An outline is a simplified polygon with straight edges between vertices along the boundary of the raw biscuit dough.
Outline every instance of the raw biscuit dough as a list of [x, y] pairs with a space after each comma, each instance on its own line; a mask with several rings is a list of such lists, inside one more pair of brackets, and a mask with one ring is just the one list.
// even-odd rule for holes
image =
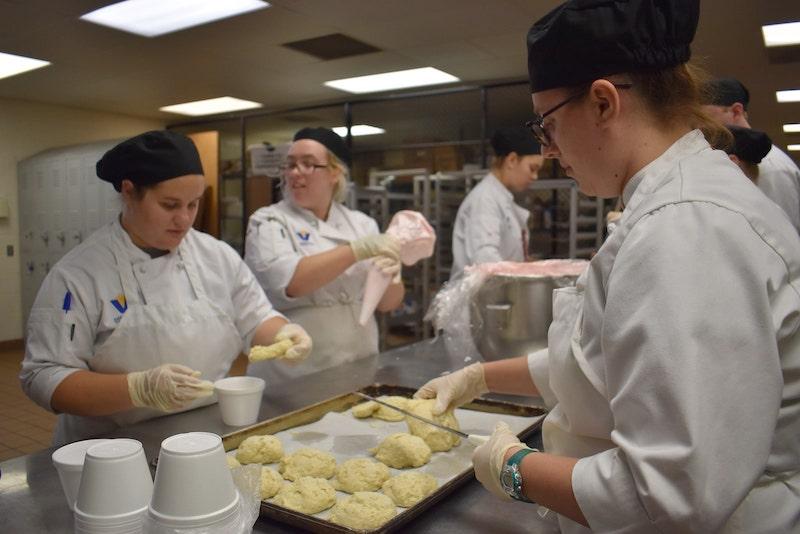
[[329, 481], [323, 478], [301, 477], [292, 483], [285, 484], [281, 487], [274, 499], [274, 503], [289, 509], [308, 514], [316, 514], [333, 506], [336, 502], [335, 490]]
[[302, 477], [320, 477], [326, 479], [332, 478], [336, 470], [336, 460], [331, 454], [317, 449], [309, 448], [302, 448], [293, 453], [286, 456], [281, 460], [279, 470], [285, 479], [294, 481]]
[[407, 472], [391, 478], [383, 484], [382, 489], [385, 494], [390, 497], [397, 506], [404, 507], [411, 507], [435, 491], [438, 486], [438, 481], [432, 476], [426, 473], [418, 472]]
[[348, 493], [363, 492], [370, 492], [379, 490], [382, 484], [389, 479], [390, 475], [388, 467], [384, 464], [367, 458], [357, 458], [348, 460], [339, 466], [336, 473], [336, 478], [334, 485], [337, 490], [343, 491]]
[[275, 463], [283, 457], [283, 448], [281, 442], [277, 437], [270, 435], [264, 435], [262, 436], [252, 436], [247, 438], [242, 442], [237, 450], [236, 458], [241, 464], [260, 463]]
[[391, 519], [396, 515], [396, 507], [390, 498], [383, 494], [372, 492], [357, 492], [352, 495], [340, 500], [333, 509], [330, 517], [330, 521], [337, 524], [360, 530], [371, 530], [379, 527]]
[[[460, 443], [460, 438], [455, 434], [442, 430], [411, 417], [406, 417], [409, 433], [422, 438], [426, 442], [433, 452], [443, 452], [448, 451]], [[434, 416], [432, 410], [436, 400], [430, 399], [428, 400], [414, 400], [408, 403], [408, 411], [458, 431], [460, 427], [451, 408], [440, 415]]]
[[352, 407], [351, 411], [354, 417], [359, 418], [366, 418], [371, 416], [378, 408], [379, 404], [373, 401], [367, 401]]
[[429, 446], [421, 438], [405, 433], [395, 433], [390, 435], [376, 448], [369, 451], [375, 455], [376, 459], [390, 467], [396, 468], [419, 467], [427, 463], [430, 459], [432, 452]]
[[261, 470], [260, 493], [262, 501], [271, 498], [276, 495], [284, 483], [282, 476], [278, 472], [271, 468], [264, 466]]
[[[380, 404], [373, 401], [368, 401], [353, 407], [351, 411], [356, 418], [365, 418], [370, 416], [390, 422], [397, 422], [401, 421], [406, 417], [402, 413]], [[378, 399], [405, 410], [410, 399], [399, 396], [382, 396]]]
[[236, 467], [240, 467], [241, 463], [234, 456], [226, 455], [226, 458], [227, 466], [232, 469]]

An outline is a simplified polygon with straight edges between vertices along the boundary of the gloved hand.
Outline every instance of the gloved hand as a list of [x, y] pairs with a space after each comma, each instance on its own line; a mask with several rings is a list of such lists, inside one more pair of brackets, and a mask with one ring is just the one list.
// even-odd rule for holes
[[399, 259], [399, 252], [400, 246], [398, 241], [393, 237], [385, 233], [383, 234], [374, 234], [366, 236], [350, 242], [350, 246], [357, 261], [377, 256], [384, 256], [394, 259]]
[[489, 391], [486, 383], [482, 363], [475, 363], [453, 373], [430, 380], [414, 394], [414, 398], [429, 399], [436, 398], [437, 401], [432, 411], [435, 416], [445, 412], [449, 407], [456, 408]]
[[132, 372], [127, 374], [128, 391], [133, 405], [137, 407], [148, 407], [167, 412], [177, 410], [185, 407], [196, 399], [213, 395], [214, 387], [211, 382], [199, 379], [200, 372], [179, 364], [164, 364], [144, 371]]
[[287, 363], [298, 363], [306, 359], [312, 351], [313, 345], [311, 338], [307, 333], [300, 325], [293, 323], [288, 323], [279, 329], [274, 338], [274, 342], [278, 342], [286, 340], [289, 340], [294, 344], [279, 358]]
[[487, 442], [478, 447], [473, 451], [472, 460], [476, 477], [487, 490], [505, 500], [513, 500], [505, 491], [500, 482], [500, 476], [506, 452], [512, 448], [528, 448], [521, 443], [505, 422], [500, 421], [496, 424], [493, 434]]
[[401, 282], [401, 263], [399, 259], [396, 259], [385, 256], [378, 256], [372, 260], [375, 266], [379, 268], [383, 274], [391, 277], [391, 283], [398, 284]]

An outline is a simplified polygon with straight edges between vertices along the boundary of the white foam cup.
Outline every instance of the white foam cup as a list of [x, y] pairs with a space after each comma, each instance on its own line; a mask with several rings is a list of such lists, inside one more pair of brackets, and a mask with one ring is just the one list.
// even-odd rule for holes
[[90, 439], [71, 443], [56, 450], [52, 455], [52, 461], [57, 470], [62, 487], [70, 510], [74, 510], [75, 502], [77, 498], [86, 451], [91, 446], [109, 441], [108, 439]]
[[234, 485], [233, 479], [227, 464], [221, 438], [216, 434], [201, 432], [193, 432], [171, 436], [162, 442], [156, 473], [153, 493], [148, 512], [151, 519], [162, 525], [175, 528], [194, 528], [218, 525], [238, 512], [239, 494]]
[[153, 483], [141, 442], [132, 439], [120, 438], [93, 445], [87, 449], [75, 508], [76, 526], [87, 532], [126, 532], [139, 526], [152, 495]]
[[259, 377], [237, 376], [217, 380], [214, 384], [223, 421], [228, 426], [240, 426], [251, 425], [257, 421], [263, 393], [265, 386], [265, 381]]

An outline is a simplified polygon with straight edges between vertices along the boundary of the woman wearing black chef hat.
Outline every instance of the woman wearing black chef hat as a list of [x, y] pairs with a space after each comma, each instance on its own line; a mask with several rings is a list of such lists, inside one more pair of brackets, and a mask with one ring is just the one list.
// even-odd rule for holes
[[790, 222], [735, 167], [724, 152], [711, 148], [707, 137], [725, 136], [701, 112], [698, 84], [686, 64], [699, 13], [699, 0], [569, 0], [536, 23], [527, 36], [534, 119], [532, 127], [542, 143], [544, 157], [555, 158], [585, 193], [605, 197], [622, 196], [626, 208], [617, 226], [573, 288], [555, 290], [548, 348], [521, 358], [473, 365], [425, 384], [416, 396], [437, 398], [437, 410], [463, 403], [487, 391], [541, 396], [550, 409], [542, 428], [545, 452], [530, 451], [502, 423], [472, 457], [477, 479], [499, 497], [531, 501], [555, 511], [561, 532], [690, 533], [799, 532], [800, 514], [800, 243]]
[[97, 174], [121, 193], [123, 208], [119, 219], [101, 228], [61, 259], [49, 272], [40, 289], [28, 320], [26, 353], [20, 377], [24, 391], [42, 407], [60, 413], [53, 442], [57, 445], [105, 433], [134, 422], [210, 403], [213, 387], [210, 382], [225, 376], [237, 354], [253, 345], [267, 345], [286, 338], [293, 342], [283, 361], [297, 361], [309, 356], [312, 341], [299, 325], [291, 324], [271, 306], [251, 272], [232, 248], [212, 237], [191, 229], [206, 184], [197, 150], [189, 138], [171, 131], [151, 131], [127, 140], [110, 149], [97, 164]]
[[532, 181], [536, 180], [543, 161], [538, 143], [529, 129], [524, 127], [498, 129], [493, 135], [491, 141], [495, 156], [491, 171], [466, 197], [459, 208], [454, 225], [453, 236], [453, 262], [450, 279], [460, 276], [466, 266], [483, 263], [502, 261], [523, 261], [527, 259], [528, 247], [527, 223], [530, 213], [514, 202], [513, 193], [523, 192]]

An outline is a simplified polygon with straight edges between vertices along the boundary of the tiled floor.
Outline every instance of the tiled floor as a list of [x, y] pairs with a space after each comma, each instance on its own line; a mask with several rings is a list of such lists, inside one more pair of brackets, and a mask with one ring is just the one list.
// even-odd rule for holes
[[0, 349], [0, 461], [31, 453], [49, 447], [51, 443], [56, 416], [33, 403], [22, 391], [18, 379], [21, 361], [24, 353], [23, 349]]

